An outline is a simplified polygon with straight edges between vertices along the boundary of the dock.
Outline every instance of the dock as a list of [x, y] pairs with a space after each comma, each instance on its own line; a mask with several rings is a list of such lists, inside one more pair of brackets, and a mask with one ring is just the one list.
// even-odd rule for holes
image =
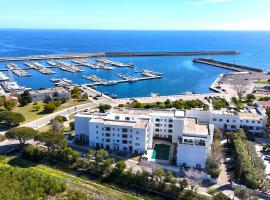
[[16, 75], [20, 77], [27, 77], [32, 75], [28, 73], [23, 69], [19, 67], [18, 66], [18, 65], [11, 63], [12, 64], [7, 64], [6, 66], [8, 70], [9, 70]]
[[142, 76], [151, 77], [162, 76], [162, 73], [156, 72], [149, 70], [141, 70], [140, 73]]
[[123, 67], [132, 68], [135, 66], [132, 64], [127, 64], [123, 63], [110, 60], [106, 59], [96, 59], [96, 63], [97, 62], [110, 65], [118, 67]]
[[73, 86], [74, 86], [73, 82], [71, 80], [64, 78], [56, 79], [58, 78], [53, 78], [49, 81], [52, 81], [56, 87], [62, 87], [67, 88], [67, 89], [72, 87]]
[[130, 82], [134, 81], [138, 81], [138, 78], [130, 76], [127, 76], [121, 73], [118, 73], [114, 75], [124, 80], [130, 81]]
[[95, 69], [95, 70], [99, 69], [108, 70], [112, 70], [115, 68], [106, 65], [102, 63], [92, 63], [85, 60], [71, 60], [71, 62], [72, 62], [79, 66], [84, 66], [92, 68], [90, 69]]
[[70, 64], [60, 61], [56, 61], [58, 62], [55, 62], [57, 67], [62, 70], [65, 71], [73, 73], [79, 72], [83, 72], [84, 71], [77, 66]]
[[232, 70], [238, 72], [258, 72], [260, 73], [264, 71], [261, 69], [256, 68], [247, 66], [240, 65], [224, 62], [215, 60], [213, 59], [199, 58], [197, 59], [193, 59], [193, 62], [196, 63], [211, 65], [212, 66], [227, 69]]
[[30, 68], [34, 69], [43, 74], [47, 74], [50, 75], [55, 74], [57, 73], [47, 68], [41, 64], [37, 62], [25, 62], [24, 64]]
[[232, 55], [239, 54], [239, 52], [235, 51], [194, 51], [190, 52], [99, 52], [101, 53], [96, 52], [90, 53], [70, 54], [47, 55], [37, 55], [29, 56], [9, 57], [0, 57], [0, 62], [13, 61], [17, 61], [36, 60], [42, 60], [63, 59], [74, 59], [91, 58], [98, 57], [96, 58], [105, 57], [125, 57], [146, 56], [185, 56], [206, 55]]

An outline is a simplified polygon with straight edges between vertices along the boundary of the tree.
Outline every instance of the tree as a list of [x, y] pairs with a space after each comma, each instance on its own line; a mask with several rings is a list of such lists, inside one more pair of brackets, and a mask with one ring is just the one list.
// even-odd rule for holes
[[41, 106], [37, 104], [35, 106], [34, 104], [32, 110], [37, 112], [38, 111], [41, 109]]
[[162, 180], [162, 178], [165, 174], [164, 170], [162, 169], [164, 168], [159, 168], [154, 171], [154, 175], [158, 180], [158, 181]]
[[88, 95], [85, 93], [84, 93], [81, 98], [81, 99], [85, 101], [88, 100]]
[[74, 121], [73, 121], [69, 123], [69, 126], [71, 131], [75, 130], [75, 125]]
[[120, 176], [124, 171], [126, 167], [126, 164], [124, 160], [120, 160], [115, 166], [113, 170], [113, 173], [114, 177]]
[[66, 147], [67, 145], [67, 140], [66, 142], [64, 134], [60, 133], [58, 133], [51, 131], [47, 131], [49, 132], [43, 132], [38, 135], [37, 140], [44, 143], [45, 146], [47, 147], [49, 155], [56, 150], [61, 150], [61, 149]]
[[19, 140], [20, 144], [25, 144], [27, 140], [33, 139], [38, 135], [38, 131], [35, 130], [31, 128], [25, 127], [19, 127], [17, 128], [13, 128], [6, 132], [5, 134], [6, 138], [10, 139], [14, 139]]
[[234, 192], [236, 197], [237, 197], [242, 200], [248, 200], [250, 196], [250, 195], [247, 189], [236, 189]]
[[69, 147], [65, 147], [65, 148], [61, 150], [59, 154], [60, 158], [63, 162], [63, 163], [68, 164], [72, 164], [76, 162], [79, 158], [80, 157], [80, 153], [77, 151], [76, 151]]
[[107, 104], [100, 104], [99, 107], [99, 112], [104, 113], [108, 110], [112, 108], [111, 105]]
[[169, 183], [172, 183], [174, 179], [174, 176], [172, 172], [171, 171], [167, 171], [167, 173], [165, 175], [165, 181]]
[[4, 111], [0, 112], [0, 122], [3, 122], [8, 125], [15, 125], [15, 126], [20, 124], [21, 123], [25, 121], [25, 119], [23, 115], [22, 114], [9, 111]]
[[53, 132], [62, 133], [64, 131], [64, 127], [63, 124], [58, 121], [53, 121], [52, 126], [52, 130]]
[[25, 106], [29, 104], [30, 102], [31, 104], [31, 100], [30, 96], [29, 91], [24, 91], [19, 97], [19, 99], [18, 99], [21, 106]]
[[250, 102], [250, 103], [254, 101], [256, 98], [257, 97], [253, 94], [248, 94], [246, 97], [248, 102]]
[[44, 112], [47, 113], [53, 113], [57, 108], [54, 102], [51, 102], [47, 103], [44, 107]]
[[74, 87], [71, 91], [71, 95], [73, 99], [79, 99], [81, 97], [81, 93], [79, 88], [78, 87]]
[[220, 129], [215, 128], [214, 131], [213, 140], [216, 141], [221, 141], [222, 137], [222, 133]]
[[5, 99], [3, 106], [4, 104], [5, 109], [9, 111], [10, 111], [16, 106], [16, 102], [12, 101], [6, 101]]

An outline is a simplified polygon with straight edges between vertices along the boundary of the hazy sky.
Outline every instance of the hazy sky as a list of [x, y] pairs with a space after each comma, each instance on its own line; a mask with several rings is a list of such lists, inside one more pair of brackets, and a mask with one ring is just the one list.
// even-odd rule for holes
[[270, 0], [0, 0], [0, 28], [50, 28], [73, 29], [121, 29], [152, 30], [156, 29], [161, 30], [197, 29], [201, 30], [208, 29], [222, 30], [226, 29], [241, 30], [270, 30]]

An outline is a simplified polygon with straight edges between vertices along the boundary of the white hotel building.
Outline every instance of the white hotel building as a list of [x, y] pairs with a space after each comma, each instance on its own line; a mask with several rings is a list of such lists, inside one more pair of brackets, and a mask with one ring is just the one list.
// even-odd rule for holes
[[216, 127], [222, 130], [236, 130], [244, 126], [253, 132], [261, 132], [263, 127], [263, 119], [260, 115], [252, 114], [243, 114], [235, 115], [219, 111], [214, 111], [208, 112], [204, 111], [184, 110], [154, 110], [118, 108], [109, 110], [107, 113], [80, 113], [75, 116], [75, 131], [76, 139], [81, 140], [88, 141], [91, 148], [103, 148], [116, 150], [129, 151], [135, 153], [142, 154], [147, 152], [153, 150], [156, 143], [155, 140], [164, 141], [171, 146], [170, 157], [168, 161], [175, 160], [177, 165], [200, 168], [204, 168], [207, 155], [210, 151], [213, 138], [214, 127]]

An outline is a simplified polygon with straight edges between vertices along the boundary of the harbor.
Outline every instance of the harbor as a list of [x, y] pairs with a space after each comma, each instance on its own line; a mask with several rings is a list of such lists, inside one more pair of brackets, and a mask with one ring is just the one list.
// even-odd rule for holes
[[77, 66], [72, 64], [69, 64], [62, 61], [57, 61], [56, 64], [57, 67], [64, 71], [70, 72], [73, 73], [79, 72], [83, 72], [84, 71]]

